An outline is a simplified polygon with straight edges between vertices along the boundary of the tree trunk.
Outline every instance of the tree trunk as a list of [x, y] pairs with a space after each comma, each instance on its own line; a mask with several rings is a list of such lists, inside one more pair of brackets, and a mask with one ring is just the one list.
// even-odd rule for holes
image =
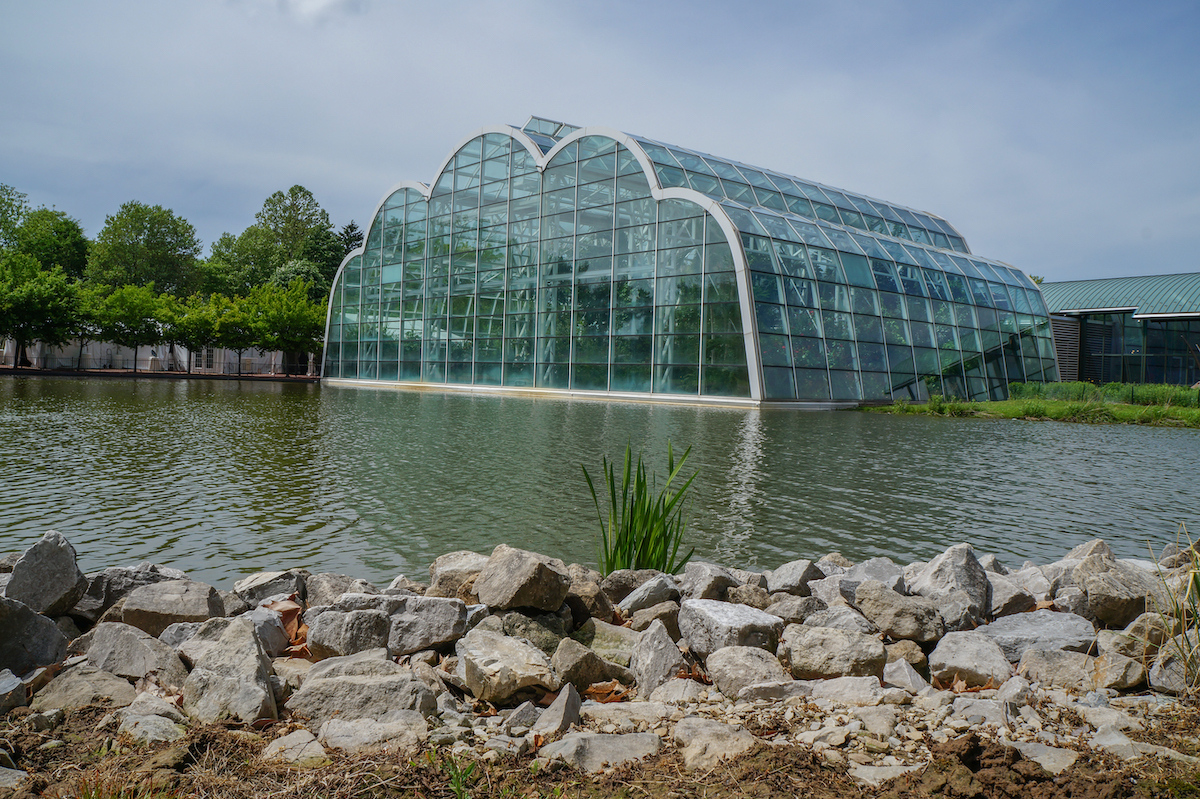
[[136, 343], [134, 348], [133, 367], [133, 373], [136, 374], [137, 372], [137, 364], [138, 346]]
[[86, 340], [81, 338], [79, 345], [79, 352], [77, 358], [77, 372], [82, 370], [82, 359], [83, 351], [85, 347]]

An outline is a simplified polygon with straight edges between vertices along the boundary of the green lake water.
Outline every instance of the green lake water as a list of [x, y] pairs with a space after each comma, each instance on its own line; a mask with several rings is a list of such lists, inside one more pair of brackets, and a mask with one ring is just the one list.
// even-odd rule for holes
[[579, 465], [599, 475], [601, 456], [620, 457], [627, 442], [649, 454], [653, 468], [665, 473], [666, 443], [693, 448], [688, 467], [700, 470], [692, 491], [690, 541], [702, 559], [758, 570], [836, 550], [853, 559], [884, 555], [903, 562], [926, 558], [962, 540], [1017, 567], [1025, 559], [1048, 563], [1082, 541], [1103, 536], [1122, 557], [1142, 557], [1174, 540], [1181, 521], [1199, 532], [1200, 430], [894, 416], [847, 412], [799, 412], [465, 395], [278, 383], [21, 377], [0, 379], [0, 476], [0, 552], [24, 548], [48, 529], [58, 529], [75, 545], [84, 571], [148, 560], [185, 569], [194, 577], [226, 587], [242, 574], [281, 566], [343, 572], [384, 584], [400, 573], [424, 580], [435, 556], [458, 548], [487, 552], [501, 542], [573, 561], [594, 563], [598, 521]]

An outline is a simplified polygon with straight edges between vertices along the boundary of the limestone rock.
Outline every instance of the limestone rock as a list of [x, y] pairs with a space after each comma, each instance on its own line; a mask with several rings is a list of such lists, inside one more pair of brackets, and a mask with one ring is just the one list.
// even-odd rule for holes
[[808, 618], [816, 613], [827, 609], [828, 605], [822, 600], [816, 597], [809, 596], [803, 597], [793, 596], [776, 600], [765, 609], [766, 613], [779, 617], [787, 624], [801, 624]]
[[894, 563], [890, 558], [882, 557], [868, 559], [852, 566], [846, 571], [845, 575], [849, 580], [861, 582], [874, 581], [881, 583], [889, 590], [903, 594], [906, 590], [906, 584], [902, 567]]
[[570, 684], [581, 690], [585, 690], [594, 683], [616, 678], [619, 673], [628, 673], [625, 668], [605, 661], [591, 649], [570, 638], [565, 638], [560, 643], [551, 660], [553, 670], [564, 684]]
[[766, 573], [767, 583], [766, 589], [771, 593], [782, 592], [802, 597], [806, 597], [810, 595], [809, 583], [815, 580], [824, 579], [826, 575], [814, 564], [809, 560], [800, 559], [786, 563]]
[[1008, 679], [998, 690], [995, 697], [997, 701], [1022, 706], [1030, 703], [1034, 696], [1031, 684], [1024, 676], [1018, 674]]
[[127, 680], [83, 663], [66, 668], [35, 695], [30, 707], [37, 711], [56, 709], [71, 709], [97, 705], [108, 705], [114, 707], [125, 707], [136, 699], [136, 690]]
[[901, 689], [886, 689], [881, 686], [878, 678], [871, 676], [844, 676], [835, 678], [816, 681], [812, 683], [812, 698], [817, 699], [824, 699], [851, 706], [867, 706], [876, 705], [885, 700], [889, 694], [898, 690], [902, 696], [906, 693]]
[[556, 691], [562, 684], [554, 672], [549, 659], [542, 651], [523, 641], [476, 628], [456, 643], [459, 675], [476, 698], [495, 703], [505, 701], [527, 688]]
[[711, 563], [691, 561], [685, 567], [680, 583], [680, 590], [683, 597], [690, 599], [724, 600], [727, 589], [739, 584], [731, 572], [726, 568]]
[[122, 610], [122, 621], [143, 630], [156, 638], [171, 624], [183, 622], [201, 622], [224, 615], [224, 604], [217, 592], [211, 585], [188, 580], [168, 580], [141, 586], [129, 593], [125, 599]]
[[928, 662], [927, 657], [921, 646], [910, 640], [902, 639], [894, 643], [885, 645], [888, 663], [900, 659], [907, 661], [912, 667], [920, 672], [926, 672], [928, 668]]
[[718, 649], [707, 657], [706, 666], [709, 675], [721, 693], [728, 697], [737, 697], [742, 689], [748, 686], [760, 683], [786, 681], [790, 676], [773, 654], [757, 647], [732, 646]]
[[367, 581], [343, 574], [333, 573], [318, 573], [307, 577], [305, 581], [306, 596], [305, 601], [309, 606], [332, 605], [345, 593], [375, 594], [380, 593], [379, 589]]
[[1149, 684], [1154, 690], [1172, 694], [1181, 695], [1197, 687], [1196, 679], [1200, 671], [1200, 660], [1191, 645], [1194, 638], [1190, 641], [1181, 634], [1163, 643], [1148, 673]]
[[601, 587], [599, 581], [578, 579], [572, 574], [572, 580], [565, 601], [571, 609], [574, 622], [574, 626], [579, 626], [587, 619], [593, 617], [607, 621], [613, 618], [615, 608], [608, 596]]
[[15, 707], [27, 705], [26, 697], [27, 691], [23, 682], [11, 670], [3, 669], [0, 673], [0, 717]]
[[52, 617], [66, 614], [83, 595], [88, 585], [87, 579], [77, 567], [75, 548], [59, 533], [52, 530], [45, 533], [41, 539], [26, 550], [13, 566], [10, 578], [4, 590], [6, 598], [21, 602], [35, 612]]
[[183, 725], [164, 717], [156, 715], [128, 715], [123, 718], [117, 733], [129, 736], [137, 744], [149, 744], [174, 741], [182, 739], [187, 734]]
[[855, 763], [851, 763], [847, 772], [852, 779], [861, 784], [871, 787], [878, 787], [889, 781], [924, 768], [924, 764], [900, 765], [871, 765]]
[[1058, 775], [1075, 763], [1079, 756], [1079, 752], [1068, 749], [1059, 748], [1036, 742], [1015, 742], [1010, 744], [1015, 748], [1026, 758], [1035, 762], [1051, 774]]
[[679, 617], [680, 631], [691, 652], [701, 659], [723, 646], [755, 646], [774, 651], [784, 625], [781, 619], [761, 611], [741, 605], [735, 605], [708, 599], [689, 599], [683, 601]]
[[460, 599], [413, 596], [404, 598], [400, 609], [391, 615], [387, 646], [392, 655], [396, 657], [428, 649], [434, 649], [451, 644], [467, 632], [467, 607]]
[[877, 637], [830, 628], [788, 625], [783, 633], [778, 652], [780, 661], [790, 672], [794, 678], [803, 680], [831, 678], [845, 676], [882, 676], [886, 660], [884, 645]]
[[976, 614], [975, 606], [969, 595], [964, 590], [953, 590], [943, 595], [939, 596], [933, 600], [936, 607], [943, 620], [945, 632], [971, 631], [983, 622]]
[[749, 751], [757, 745], [756, 737], [742, 728], [695, 716], [687, 716], [675, 725], [674, 739], [683, 759], [685, 768], [689, 770], [714, 768], [721, 760], [737, 757]]
[[158, 640], [177, 650], [181, 646], [196, 634], [196, 633], [203, 624], [198, 622], [188, 622], [184, 623], [177, 623], [170, 625], [159, 635]]
[[436, 702], [433, 692], [419, 680], [411, 669], [400, 666], [390, 660], [386, 649], [380, 648], [351, 655], [323, 660], [310, 668], [300, 689], [288, 699], [286, 706], [293, 715], [309, 719], [315, 727], [334, 717], [347, 720], [365, 719], [384, 720], [391, 711], [414, 711], [426, 717], [436, 712]]
[[976, 632], [985, 635], [999, 645], [1010, 662], [1017, 663], [1026, 649], [1058, 649], [1077, 652], [1089, 652], [1096, 640], [1096, 632], [1091, 622], [1077, 615], [1046, 610], [1039, 610], [1029, 613], [1022, 613], [997, 619], [991, 623], [977, 628]]
[[87, 653], [88, 662], [97, 668], [125, 678], [132, 682], [149, 679], [164, 689], [179, 691], [187, 678], [187, 671], [173, 648], [142, 631], [127, 624], [106, 622], [96, 626]]
[[132, 567], [112, 567], [87, 576], [88, 585], [84, 594], [70, 611], [71, 615], [91, 622], [96, 623], [104, 612], [136, 588], [157, 582], [186, 578], [186, 574], [180, 570], [149, 563], [144, 562]]
[[554, 701], [546, 710], [542, 712], [538, 719], [530, 728], [530, 732], [544, 736], [553, 736], [563, 734], [580, 721], [580, 711], [582, 700], [574, 685], [568, 682], [563, 687]]
[[414, 755], [427, 736], [427, 725], [420, 713], [399, 711], [400, 719], [393, 721], [378, 721], [368, 718], [332, 718], [321, 725], [318, 741], [331, 748], [340, 749], [351, 755], [374, 753], [396, 754], [402, 757]]
[[997, 574], [1003, 576], [1009, 575], [1009, 571], [999, 560], [994, 553], [989, 553], [977, 558], [983, 569], [990, 574]]
[[554, 614], [529, 614], [515, 611], [492, 617], [500, 621], [500, 631], [507, 636], [524, 639], [544, 652], [548, 657], [553, 655], [561, 642], [567, 635], [567, 630], [562, 618]]
[[297, 570], [269, 571], [253, 574], [235, 583], [232, 591], [253, 607], [266, 598], [280, 595], [289, 596], [295, 594], [303, 601], [305, 597], [305, 574]]
[[807, 626], [826, 627], [871, 635], [878, 635], [880, 631], [878, 627], [857, 610], [845, 605], [835, 605], [824, 610], [813, 614], [804, 620], [803, 624]]
[[1103, 555], [1091, 555], [1082, 559], [1073, 572], [1074, 582], [1086, 593], [1089, 611], [1093, 616], [1106, 625], [1123, 628], [1148, 610], [1153, 610], [1155, 601], [1165, 606], [1160, 585], [1152, 572]]
[[116, 715], [122, 719], [132, 716], [159, 716], [180, 724], [185, 724], [187, 720], [185, 716], [176, 705], [150, 693], [139, 693], [131, 704], [116, 711]]
[[641, 636], [639, 643], [634, 651], [630, 664], [630, 668], [635, 677], [639, 692], [643, 696], [650, 696], [658, 687], [678, 674], [686, 666], [682, 653], [671, 638], [661, 621], [655, 621]]
[[253, 623], [243, 615], [231, 621], [215, 644], [205, 653], [188, 677], [184, 685], [182, 707], [190, 717], [206, 724], [230, 717], [247, 724], [260, 719], [275, 719], [277, 714], [270, 678], [270, 664], [256, 636]]
[[18, 675], [23, 675], [36, 667], [59, 662], [65, 656], [69, 641], [50, 619], [37, 613], [17, 600], [0, 596], [0, 669], [8, 669]]
[[969, 613], [978, 622], [982, 622], [990, 611], [988, 576], [977, 560], [969, 543], [951, 547], [930, 561], [909, 586], [910, 592], [935, 600], [957, 590], [964, 591], [969, 599]]
[[649, 701], [653, 703], [672, 704], [687, 704], [699, 701], [705, 690], [701, 683], [691, 679], [674, 677], [661, 684], [649, 696]]
[[457, 598], [460, 589], [464, 583], [473, 582], [487, 563], [489, 557], [472, 551], [462, 550], [442, 555], [435, 559], [429, 568], [430, 578], [430, 585], [425, 595], [431, 597]]
[[614, 605], [620, 602], [631, 592], [643, 583], [663, 573], [652, 569], [641, 569], [637, 570], [621, 569], [612, 572], [601, 580], [601, 587]]
[[626, 666], [630, 664], [632, 656], [640, 640], [642, 633], [629, 628], [618, 626], [594, 618], [587, 621], [570, 636], [590, 648], [606, 660]]
[[855, 603], [864, 616], [872, 622], [886, 635], [895, 639], [906, 639], [925, 643], [938, 640], [944, 633], [944, 623], [934, 603], [922, 597], [905, 596], [875, 580], [869, 580], [862, 583], [855, 592]]
[[1094, 657], [1082, 653], [1057, 650], [1029, 649], [1023, 654], [1018, 669], [1019, 673], [1031, 680], [1049, 686], [1072, 689], [1091, 690], [1110, 688], [1118, 690], [1134, 687], [1145, 681], [1146, 673], [1144, 666], [1134, 660], [1113, 654]]
[[680, 591], [671, 578], [664, 574], [660, 574], [643, 583], [632, 591], [616, 605], [626, 617], [630, 617], [639, 611], [661, 603], [677, 600], [680, 596]]
[[531, 608], [547, 611], [556, 611], [562, 606], [570, 586], [570, 578], [565, 565], [562, 561], [524, 550], [515, 549], [501, 543], [495, 549], [475, 581], [474, 590], [480, 602], [494, 609]]
[[904, 689], [911, 694], [918, 694], [930, 685], [907, 660], [897, 659], [887, 663], [884, 668], [883, 679], [885, 684]]
[[1035, 608], [1037, 601], [1032, 594], [1017, 582], [1003, 575], [991, 572], [987, 573], [990, 586], [991, 600], [991, 615], [996, 618], [1005, 617], [1026, 612]]
[[383, 610], [364, 609], [349, 611], [329, 610], [318, 615], [309, 628], [307, 640], [308, 648], [315, 660], [349, 655], [366, 650], [387, 646], [391, 623], [390, 617]]
[[1014, 672], [1001, 647], [991, 639], [977, 632], [951, 632], [944, 636], [929, 656], [930, 673], [945, 687], [961, 679], [969, 688], [990, 684], [995, 687], [1002, 685]]
[[1037, 603], [1050, 599], [1050, 583], [1040, 568], [1031, 565], [1020, 570], [1011, 572], [1006, 575], [1007, 579], [1030, 594]]
[[726, 594], [726, 602], [741, 604], [757, 609], [762, 610], [769, 606], [772, 601], [769, 594], [764, 588], [754, 585], [739, 585], [728, 588]]
[[681, 636], [679, 628], [679, 619], [680, 605], [673, 601], [668, 601], [640, 610], [634, 614], [630, 620], [630, 628], [640, 632], [646, 630], [656, 620], [661, 621], [672, 639], [678, 641]]
[[262, 759], [269, 761], [274, 760], [281, 761], [300, 768], [315, 768], [331, 763], [324, 748], [318, 741], [316, 736], [306, 729], [298, 729], [273, 741], [263, 750]]
[[1059, 590], [1054, 597], [1054, 609], [1063, 612], [1070, 613], [1090, 619], [1095, 618], [1088, 608], [1087, 594], [1079, 587], [1072, 585]]
[[634, 733], [610, 735], [588, 732], [569, 733], [558, 741], [543, 746], [539, 751], [539, 757], [565, 762], [575, 768], [588, 773], [596, 773], [656, 754], [661, 747], [661, 739], [653, 733]]
[[1064, 560], [1079, 560], [1094, 555], [1104, 556], [1111, 558], [1115, 557], [1113, 552], [1107, 543], [1101, 539], [1093, 539], [1075, 547], [1065, 555]]
[[856, 591], [861, 581], [856, 579], [852, 579], [843, 573], [812, 581], [808, 585], [812, 596], [818, 598], [830, 606], [841, 604], [849, 605], [853, 603]]

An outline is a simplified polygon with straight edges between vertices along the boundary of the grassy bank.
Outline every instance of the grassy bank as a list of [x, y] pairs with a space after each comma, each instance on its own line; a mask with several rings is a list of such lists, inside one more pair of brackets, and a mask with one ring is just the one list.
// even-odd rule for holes
[[896, 414], [1075, 422], [1095, 424], [1137, 424], [1154, 426], [1200, 428], [1200, 403], [1197, 390], [1177, 386], [1110, 384], [1099, 386], [1086, 383], [1014, 384], [1010, 385], [1011, 399], [997, 402], [976, 402], [945, 399], [935, 394], [927, 404], [911, 404], [901, 401], [888, 406], [865, 409], [871, 412]]

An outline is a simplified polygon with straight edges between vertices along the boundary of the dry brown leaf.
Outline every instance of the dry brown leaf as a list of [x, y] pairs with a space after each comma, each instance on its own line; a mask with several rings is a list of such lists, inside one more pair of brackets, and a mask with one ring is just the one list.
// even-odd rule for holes
[[633, 691], [623, 685], [616, 679], [605, 682], [593, 683], [583, 693], [585, 697], [601, 703], [610, 703], [623, 701], [631, 697]]
[[301, 615], [304, 607], [297, 601], [297, 595], [293, 594], [287, 599], [268, 603], [263, 607], [280, 613], [283, 626], [292, 644], [301, 644], [306, 641], [307, 627], [301, 620]]

